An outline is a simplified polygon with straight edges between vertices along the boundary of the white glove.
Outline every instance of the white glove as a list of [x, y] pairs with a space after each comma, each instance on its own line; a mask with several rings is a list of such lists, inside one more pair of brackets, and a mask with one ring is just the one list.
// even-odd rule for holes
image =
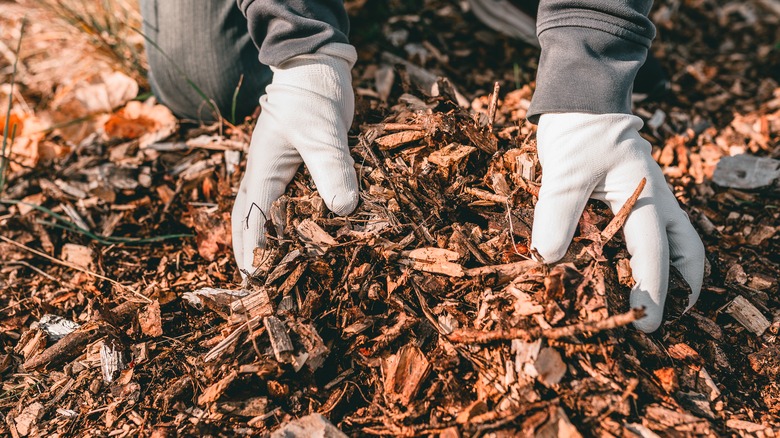
[[606, 114], [560, 113], [542, 115], [538, 124], [537, 143], [539, 159], [543, 169], [542, 185], [535, 210], [532, 245], [547, 264], [556, 262], [564, 256], [572, 239], [579, 219], [589, 197], [603, 201], [616, 213], [631, 195], [643, 177], [647, 177], [647, 184], [624, 225], [624, 233], [635, 284], [631, 292], [630, 303], [632, 307], [645, 306], [647, 316], [635, 322], [636, 327], [645, 332], [655, 331], [661, 325], [667, 292], [670, 260], [691, 287], [688, 310], [698, 298], [703, 281], [704, 263], [704, 247], [698, 235], [668, 186], [660, 169], [651, 156], [651, 145], [638, 134], [642, 126], [641, 118], [626, 114]]
[[252, 265], [254, 249], [265, 246], [264, 227], [272, 203], [282, 195], [301, 164], [305, 163], [324, 202], [330, 210], [340, 215], [347, 215], [356, 208], [358, 201], [358, 184], [353, 161], [348, 150], [347, 135], [354, 113], [354, 95], [351, 82], [351, 69], [357, 57], [354, 47], [344, 43], [331, 43], [320, 48], [315, 54], [299, 55], [272, 69], [274, 77], [260, 101], [262, 110], [252, 136], [246, 170], [237, 195], [232, 214], [232, 241], [237, 264], [243, 275], [255, 271]]

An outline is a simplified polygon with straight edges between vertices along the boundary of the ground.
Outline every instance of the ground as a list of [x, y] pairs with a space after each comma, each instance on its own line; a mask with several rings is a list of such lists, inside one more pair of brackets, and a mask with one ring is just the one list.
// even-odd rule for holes
[[359, 59], [354, 74], [358, 108], [349, 139], [363, 188], [359, 210], [345, 219], [329, 215], [304, 169], [271, 214], [265, 274], [242, 291], [230, 247], [229, 215], [254, 119], [204, 125], [178, 120], [149, 96], [137, 10], [132, 2], [37, 2], [0, 0], [0, 101], [4, 140], [0, 187], [0, 434], [15, 436], [226, 436], [264, 434], [295, 418], [319, 412], [348, 435], [535, 436], [771, 436], [780, 433], [780, 297], [780, 193], [770, 174], [768, 182], [750, 190], [713, 182], [714, 172], [733, 155], [780, 158], [780, 87], [776, 78], [780, 53], [780, 5], [775, 1], [657, 1], [651, 16], [659, 31], [652, 50], [671, 76], [672, 90], [657, 101], [636, 103], [635, 112], [646, 121], [642, 131], [681, 204], [705, 242], [708, 262], [704, 288], [697, 307], [682, 315], [687, 285], [673, 277], [667, 321], [659, 332], [645, 336], [627, 324], [638, 315], [626, 306], [631, 274], [620, 232], [610, 239], [601, 232], [616, 220], [601, 205], [589, 204], [565, 262], [549, 268], [529, 261], [527, 243], [541, 170], [535, 158], [535, 127], [525, 121], [539, 52], [480, 24], [462, 1], [348, 2]]

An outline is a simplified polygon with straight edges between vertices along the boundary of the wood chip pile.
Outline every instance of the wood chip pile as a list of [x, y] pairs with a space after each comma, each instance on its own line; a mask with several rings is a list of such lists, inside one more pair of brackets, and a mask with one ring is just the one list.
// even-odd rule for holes
[[[232, 257], [229, 214], [253, 123], [195, 126], [179, 121], [155, 102], [126, 101], [139, 91], [131, 75], [103, 73], [69, 87], [117, 90], [107, 108], [95, 110], [81, 100], [50, 107], [20, 104], [40, 98], [40, 59], [27, 59], [13, 116], [25, 128], [12, 143], [15, 155], [0, 206], [0, 434], [15, 436], [219, 436], [322, 433], [353, 436], [775, 436], [780, 433], [780, 297], [780, 200], [775, 163], [780, 156], [780, 87], [767, 66], [778, 62], [776, 1], [725, 4], [658, 2], [652, 15], [660, 34], [654, 49], [672, 75], [673, 91], [662, 102], [637, 104], [656, 157], [708, 248], [707, 276], [698, 306], [682, 315], [688, 292], [684, 280], [673, 274], [665, 324], [660, 332], [645, 336], [630, 326], [643, 312], [627, 305], [632, 279], [619, 223], [603, 205], [589, 203], [564, 261], [550, 267], [532, 261], [528, 244], [541, 175], [535, 148], [535, 127], [525, 122], [537, 53], [484, 28], [454, 2], [426, 1], [422, 13], [403, 6], [349, 2], [360, 59], [355, 74], [358, 105], [350, 142], [362, 188], [358, 211], [343, 219], [329, 213], [304, 169], [268, 214], [268, 249], [255, 252], [261, 274], [242, 289]], [[81, 129], [40, 130], [59, 107], [90, 115]], [[12, 29], [29, 10], [16, 4], [0, 22], [0, 42], [13, 46]]]

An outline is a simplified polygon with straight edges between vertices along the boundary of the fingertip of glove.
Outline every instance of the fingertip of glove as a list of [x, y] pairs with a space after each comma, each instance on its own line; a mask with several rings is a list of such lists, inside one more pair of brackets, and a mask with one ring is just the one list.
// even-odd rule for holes
[[633, 322], [634, 327], [639, 330], [645, 333], [650, 333], [654, 332], [659, 329], [662, 323], [663, 319], [662, 314], [655, 314], [651, 312], [646, 314], [643, 318]]
[[344, 193], [336, 195], [329, 200], [325, 200], [326, 204], [331, 211], [341, 216], [345, 216], [350, 214], [356, 209], [359, 202], [359, 195], [357, 191], [348, 191]]
[[532, 256], [539, 262], [549, 264], [554, 263], [562, 259], [565, 255], [568, 248], [568, 242], [551, 242], [544, 240], [532, 241]]

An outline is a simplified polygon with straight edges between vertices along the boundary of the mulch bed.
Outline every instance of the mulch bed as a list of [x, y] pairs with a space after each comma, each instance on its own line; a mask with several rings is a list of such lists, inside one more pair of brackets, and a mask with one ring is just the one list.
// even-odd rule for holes
[[[746, 191], [717, 185], [711, 181], [720, 157], [743, 153], [780, 159], [780, 86], [772, 75], [780, 57], [777, 2], [658, 2], [652, 15], [659, 32], [653, 50], [671, 74], [673, 86], [668, 97], [636, 105], [656, 157], [706, 245], [708, 262], [704, 288], [697, 307], [682, 315], [688, 291], [679, 276], [673, 275], [666, 321], [660, 332], [647, 336], [630, 327], [641, 312], [627, 308], [630, 268], [617, 219], [601, 204], [588, 204], [566, 259], [552, 267], [534, 263], [527, 247], [541, 172], [535, 153], [535, 127], [525, 122], [538, 52], [485, 28], [454, 2], [426, 1], [423, 10], [399, 3], [350, 2], [354, 42], [361, 56], [354, 74], [358, 103], [350, 140], [362, 188], [359, 210], [344, 219], [329, 213], [304, 169], [269, 215], [269, 248], [256, 254], [264, 273], [242, 290], [232, 257], [229, 214], [253, 120], [204, 126], [173, 120], [151, 102], [130, 102], [100, 122], [101, 133], [73, 145], [56, 129], [35, 140], [58, 158], [40, 157], [35, 166], [12, 166], [0, 209], [0, 383], [0, 434], [19, 436], [228, 436], [266, 433], [295, 418], [319, 412], [348, 435], [419, 436], [771, 436], [780, 431], [780, 297], [780, 197], [777, 185]], [[18, 86], [33, 100], [41, 98], [22, 76]]]

